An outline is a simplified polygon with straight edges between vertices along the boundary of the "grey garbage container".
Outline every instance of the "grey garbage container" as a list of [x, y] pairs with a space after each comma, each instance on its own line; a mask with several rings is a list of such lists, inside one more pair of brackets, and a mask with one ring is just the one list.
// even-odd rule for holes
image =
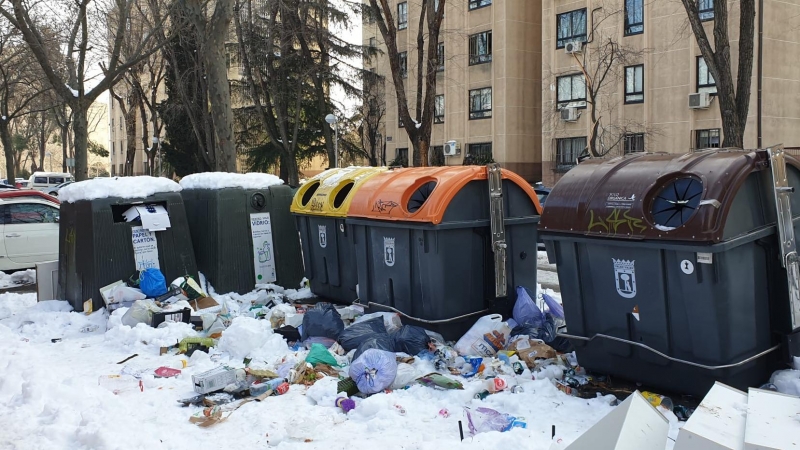
[[198, 268], [218, 293], [235, 292], [241, 294], [253, 291], [256, 284], [273, 283], [287, 288], [298, 289], [303, 277], [303, 268], [299, 237], [290, 213], [293, 189], [284, 185], [266, 185], [258, 189], [231, 187], [219, 189], [198, 188], [190, 189], [184, 188], [181, 192], [186, 208], [191, 238], [194, 244]]
[[[702, 395], [718, 380], [741, 389], [766, 382], [772, 370], [781, 367], [780, 347], [796, 349], [797, 316], [791, 323], [792, 308], [799, 308], [787, 295], [787, 272], [783, 267], [776, 223], [776, 200], [771, 165], [780, 170], [783, 154], [777, 149], [774, 163], [766, 151], [711, 150], [684, 155], [664, 154], [642, 154], [583, 162], [566, 174], [550, 192], [539, 229], [550, 259], [557, 267], [568, 331], [575, 345], [579, 363], [587, 369], [635, 381], [659, 389]], [[787, 157], [788, 185], [800, 187], [800, 162]], [[800, 196], [790, 196], [791, 210], [800, 214]]]
[[[518, 175], [495, 166], [496, 180], [491, 181], [486, 167], [473, 166], [397, 169], [378, 174], [367, 180], [355, 194], [348, 214], [347, 225], [353, 228], [358, 274], [359, 297], [361, 301], [378, 310], [394, 310], [404, 315], [404, 321], [441, 333], [446, 339], [457, 340], [481, 316], [493, 311], [509, 316], [515, 297], [515, 286], [521, 285], [535, 289], [537, 273], [537, 226], [541, 209], [534, 190]], [[490, 196], [490, 185], [496, 188]]]
[[[83, 311], [83, 302], [92, 298], [94, 310], [106, 306], [98, 289], [118, 281], [126, 281], [139, 270], [151, 267], [159, 268], [168, 282], [187, 274], [197, 278], [197, 269], [184, 206], [181, 196], [178, 192], [164, 192], [141, 198], [127, 198], [113, 197], [62, 203], [60, 211], [59, 279], [58, 298], [68, 300], [76, 311]], [[151, 231], [144, 228], [141, 220], [127, 221], [125, 214], [132, 208], [154, 206], [163, 207], [171, 225], [163, 231]], [[96, 183], [92, 180], [85, 183]]]

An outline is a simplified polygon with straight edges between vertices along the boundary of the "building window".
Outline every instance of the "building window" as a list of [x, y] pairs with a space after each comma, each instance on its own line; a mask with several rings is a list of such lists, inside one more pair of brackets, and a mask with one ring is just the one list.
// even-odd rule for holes
[[489, 161], [493, 160], [492, 147], [492, 143], [478, 143], [474, 144], [468, 144], [468, 150], [467, 157], [471, 157], [477, 164], [479, 164], [485, 161]]
[[472, 10], [484, 7], [489, 6], [492, 4], [492, 0], [469, 0], [469, 5], [468, 10]]
[[111, 143], [112, 155], [112, 156], [115, 155], [115, 142], [112, 141]]
[[398, 127], [403, 129], [404, 125], [401, 112], [401, 108], [399, 104], [398, 105]]
[[408, 148], [397, 148], [395, 151], [395, 158], [394, 165], [400, 165], [404, 167], [408, 167], [408, 163], [409, 159], [408, 154]]
[[491, 62], [492, 60], [492, 31], [486, 31], [470, 36], [469, 39], [469, 64], [472, 65]]
[[644, 66], [642, 65], [638, 65], [634, 66], [625, 67], [625, 104], [636, 103], [640, 103], [644, 102], [643, 76]]
[[697, 92], [704, 92], [716, 95], [717, 91], [716, 83], [705, 61], [702, 56], [697, 56]]
[[116, 176], [116, 166], [112, 164], [111, 167], [111, 177]]
[[445, 53], [444, 43], [439, 43], [437, 49], [437, 65], [438, 63], [437, 71], [444, 71]]
[[698, 0], [698, 5], [699, 17], [701, 21], [708, 21], [714, 19], [714, 0]]
[[376, 49], [377, 47], [377, 41], [376, 37], [370, 37], [369, 42], [369, 47], [372, 49]]
[[625, 0], [625, 36], [640, 34], [644, 32], [643, 5], [643, 0]]
[[408, 2], [402, 2], [397, 5], [398, 15], [398, 30], [403, 30], [407, 28], [408, 24]]
[[408, 69], [407, 62], [407, 52], [400, 52], [398, 55], [398, 61], [400, 76], [403, 78], [407, 78]]
[[644, 152], [644, 133], [635, 133], [633, 134], [626, 134], [624, 138], [624, 153], [627, 154], [631, 153]]
[[576, 74], [558, 77], [556, 85], [557, 91], [557, 104], [559, 109], [567, 106], [578, 107], [586, 107], [586, 89], [584, 77], [582, 73]]
[[573, 138], [569, 138], [557, 139], [556, 156], [555, 161], [556, 165], [556, 169], [561, 171], [568, 170], [577, 164], [577, 161], [580, 156], [586, 149], [587, 137], [575, 137]]
[[587, 36], [586, 8], [557, 15], [557, 48], [563, 48], [567, 42], [575, 41], [586, 42]]
[[435, 98], [434, 123], [440, 124], [444, 123], [445, 115], [445, 108], [444, 95], [437, 95]]
[[714, 129], [696, 130], [696, 148], [699, 149], [716, 148], [720, 148], [720, 128]]
[[490, 118], [492, 115], [492, 88], [486, 88], [471, 90], [469, 91], [470, 105], [470, 110], [469, 119], [475, 119]]

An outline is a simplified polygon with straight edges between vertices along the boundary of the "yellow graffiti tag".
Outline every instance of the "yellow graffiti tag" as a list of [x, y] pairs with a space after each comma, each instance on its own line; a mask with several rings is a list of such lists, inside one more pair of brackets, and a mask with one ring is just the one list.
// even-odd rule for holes
[[620, 226], [627, 225], [628, 229], [633, 233], [642, 232], [646, 230], [648, 226], [643, 225], [641, 219], [630, 216], [630, 209], [626, 210], [615, 208], [611, 212], [606, 218], [601, 217], [595, 218], [595, 212], [590, 210], [590, 222], [588, 227], [588, 231], [594, 231], [599, 228], [608, 233], [613, 234], [618, 234]]

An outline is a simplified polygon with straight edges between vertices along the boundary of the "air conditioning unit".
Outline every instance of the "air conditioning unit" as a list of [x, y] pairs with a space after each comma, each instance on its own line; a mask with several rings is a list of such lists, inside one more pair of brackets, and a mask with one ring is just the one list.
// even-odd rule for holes
[[711, 103], [713, 97], [708, 93], [702, 92], [695, 93], [689, 94], [689, 109], [705, 109], [709, 107]]
[[579, 116], [577, 108], [571, 107], [565, 107], [560, 110], [560, 117], [562, 121], [573, 122], [577, 121]]
[[449, 141], [447, 141], [444, 145], [443, 150], [443, 154], [446, 156], [453, 156], [457, 155], [458, 150], [457, 145], [457, 141], [453, 140]]
[[565, 53], [568, 54], [573, 54], [582, 53], [583, 43], [582, 41], [570, 41], [565, 44]]

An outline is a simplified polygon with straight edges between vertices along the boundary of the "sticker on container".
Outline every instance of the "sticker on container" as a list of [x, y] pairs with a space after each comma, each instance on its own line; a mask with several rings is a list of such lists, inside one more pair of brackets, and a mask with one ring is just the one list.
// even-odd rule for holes
[[634, 194], [628, 196], [624, 194], [618, 193], [609, 193], [607, 197], [606, 204], [606, 209], [631, 209], [636, 200], [636, 195]]
[[327, 226], [323, 225], [318, 225], [319, 240], [319, 244], [321, 248], [326, 248], [327, 246]]
[[615, 273], [616, 289], [619, 295], [625, 298], [634, 298], [636, 295], [636, 284], [634, 260], [619, 260], [612, 258]]
[[702, 264], [712, 264], [713, 262], [713, 254], [711, 253], [697, 253], [697, 263]]
[[395, 264], [396, 253], [395, 250], [395, 238], [384, 237], [384, 261], [387, 267], [393, 267]]
[[256, 283], [270, 283], [276, 281], [276, 269], [271, 226], [270, 213], [255, 213], [250, 215], [250, 221], [253, 246], [254, 268]]
[[691, 261], [687, 260], [683, 260], [680, 264], [680, 267], [684, 274], [691, 275], [694, 271], [694, 265]]
[[151, 268], [160, 269], [158, 254], [158, 247], [156, 233], [148, 230], [140, 226], [132, 227], [132, 241], [134, 252], [134, 257], [137, 271], [142, 271]]

